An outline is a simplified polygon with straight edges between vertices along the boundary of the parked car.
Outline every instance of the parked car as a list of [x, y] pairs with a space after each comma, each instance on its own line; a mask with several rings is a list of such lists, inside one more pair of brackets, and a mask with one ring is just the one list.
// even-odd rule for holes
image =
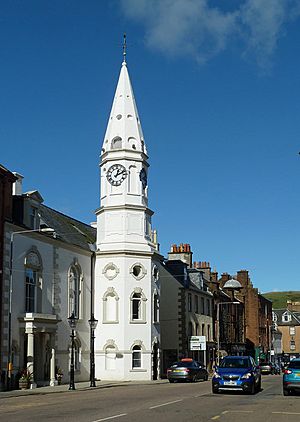
[[260, 365], [261, 374], [265, 375], [269, 374], [273, 374], [275, 373], [275, 369], [272, 363], [270, 362], [261, 362]]
[[212, 378], [212, 393], [218, 393], [221, 391], [241, 391], [253, 394], [261, 389], [261, 373], [253, 358], [249, 356], [226, 356], [222, 361], [220, 365], [216, 368]]
[[296, 391], [300, 392], [300, 359], [296, 357], [296, 359], [291, 360], [286, 367], [283, 372], [283, 395], [286, 396]]
[[201, 379], [201, 380], [206, 381], [208, 380], [208, 373], [206, 369], [203, 365], [196, 361], [190, 358], [184, 358], [179, 361], [172, 364], [170, 368], [167, 369], [167, 377], [170, 383], [182, 380], [187, 381], [194, 382]]

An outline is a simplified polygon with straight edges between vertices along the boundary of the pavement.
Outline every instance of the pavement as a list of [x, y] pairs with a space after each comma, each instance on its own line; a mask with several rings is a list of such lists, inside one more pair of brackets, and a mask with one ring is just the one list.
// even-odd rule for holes
[[[96, 387], [90, 387], [90, 381], [82, 382], [75, 382], [75, 391], [82, 391], [95, 390], [103, 388], [108, 388], [116, 386], [133, 385], [161, 384], [167, 383], [169, 381], [165, 379], [160, 379], [162, 380], [150, 381], [96, 381]], [[23, 396], [32, 395], [42, 395], [47, 394], [60, 393], [69, 391], [69, 384], [61, 384], [63, 385], [49, 386], [44, 386], [31, 389], [22, 390], [18, 390], [4, 391], [0, 392], [0, 399], [6, 398]], [[73, 390], [69, 393], [72, 394]]]

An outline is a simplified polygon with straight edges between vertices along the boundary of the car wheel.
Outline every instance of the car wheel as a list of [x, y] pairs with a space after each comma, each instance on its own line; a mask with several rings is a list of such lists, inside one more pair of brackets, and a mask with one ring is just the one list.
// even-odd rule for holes
[[191, 382], [196, 382], [197, 381], [197, 377], [198, 376], [194, 375], [191, 380]]
[[285, 389], [283, 389], [283, 395], [285, 396], [289, 396], [290, 394], [289, 390]]
[[212, 387], [212, 393], [214, 394], [218, 394], [219, 393], [219, 389], [217, 388]]
[[250, 394], [253, 395], [255, 394], [256, 390], [255, 386], [255, 382], [253, 382], [252, 386], [251, 384]]
[[204, 381], [208, 381], [208, 375], [206, 375], [204, 379]]
[[170, 384], [171, 383], [174, 383], [176, 381], [172, 379], [169, 379]]

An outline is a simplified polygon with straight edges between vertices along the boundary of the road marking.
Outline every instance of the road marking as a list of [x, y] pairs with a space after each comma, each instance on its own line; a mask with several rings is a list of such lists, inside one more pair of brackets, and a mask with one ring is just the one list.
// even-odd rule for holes
[[230, 410], [229, 411], [221, 412], [224, 413], [226, 412], [227, 413], [253, 413], [253, 411], [247, 410]]
[[124, 416], [128, 415], [125, 413], [122, 414], [116, 415], [100, 419], [99, 419], [92, 422], [100, 422], [113, 419]]
[[[176, 400], [171, 402], [164, 403], [159, 405], [154, 405], [156, 406], [149, 407], [149, 409], [154, 409], [160, 407], [165, 406], [179, 402], [183, 401], [181, 400], [183, 399], [178, 399], [180, 400]], [[96, 420], [95, 422], [97, 422]]]
[[279, 412], [272, 412], [272, 414], [276, 414], [291, 415], [300, 415], [299, 411], [298, 413], [292, 412], [281, 412], [277, 411]]
[[216, 420], [220, 418], [220, 415], [219, 415], [212, 417], [211, 420]]

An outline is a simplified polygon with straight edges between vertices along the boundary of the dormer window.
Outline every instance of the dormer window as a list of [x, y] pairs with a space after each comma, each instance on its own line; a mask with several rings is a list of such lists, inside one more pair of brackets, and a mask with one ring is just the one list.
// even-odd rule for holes
[[282, 316], [282, 322], [290, 322], [291, 320], [291, 315], [287, 312], [285, 312]]

